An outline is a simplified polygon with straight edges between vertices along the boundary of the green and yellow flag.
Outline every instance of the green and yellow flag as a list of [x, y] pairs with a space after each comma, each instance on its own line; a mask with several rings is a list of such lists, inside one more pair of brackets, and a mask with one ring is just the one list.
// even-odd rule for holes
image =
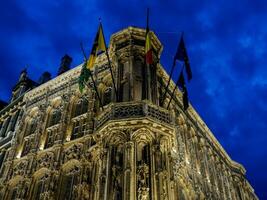
[[99, 52], [105, 52], [106, 50], [106, 46], [103, 34], [102, 24], [100, 23], [97, 34], [96, 35], [93, 46], [92, 45], [92, 49], [90, 55], [90, 56], [87, 62], [87, 67], [90, 71], [93, 67], [95, 62], [95, 60]]

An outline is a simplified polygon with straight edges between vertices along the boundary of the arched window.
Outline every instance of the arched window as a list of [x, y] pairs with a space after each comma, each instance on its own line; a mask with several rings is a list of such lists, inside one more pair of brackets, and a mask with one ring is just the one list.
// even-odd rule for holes
[[61, 181], [59, 189], [59, 194], [58, 199], [61, 200], [70, 200], [75, 199], [75, 191], [74, 189], [77, 184], [79, 184], [79, 180], [80, 170], [78, 167], [74, 166], [72, 170], [70, 172], [66, 173], [64, 173], [61, 177]]
[[87, 117], [82, 114], [85, 114], [88, 110], [89, 103], [88, 100], [85, 98], [81, 98], [74, 106], [72, 112], [72, 127], [71, 140], [81, 137], [87, 133], [88, 129]]
[[37, 200], [44, 199], [44, 193], [50, 190], [51, 189], [50, 186], [51, 177], [52, 177], [49, 169], [45, 168], [41, 168], [36, 172], [34, 173], [33, 178], [33, 182], [32, 187], [30, 193], [31, 199]]
[[12, 200], [16, 200], [17, 196], [17, 188], [13, 188], [15, 189], [11, 189], [9, 196], [9, 199]]
[[26, 125], [25, 132], [25, 136], [27, 136], [33, 134], [36, 129], [37, 125], [37, 120], [35, 119], [31, 119], [33, 120], [28, 121]]
[[109, 87], [104, 91], [103, 96], [103, 105], [106, 105], [110, 103], [111, 101], [112, 89], [113, 88]]
[[54, 145], [54, 141], [56, 138], [59, 130], [59, 126], [58, 126], [60, 122], [61, 118], [61, 110], [59, 108], [55, 108], [57, 109], [52, 110], [49, 115], [46, 131], [46, 135], [44, 148], [48, 148]]
[[122, 192], [123, 184], [123, 172], [122, 174], [123, 168], [123, 149], [122, 145], [114, 146], [116, 145], [113, 145], [111, 151], [111, 159], [112, 157], [111, 164], [111, 176], [112, 184], [110, 184], [110, 189], [111, 193], [109, 194], [113, 197], [110, 199], [122, 200], [122, 196], [123, 190]]
[[30, 152], [31, 147], [31, 143], [32, 139], [30, 138], [26, 139], [25, 139], [23, 143], [23, 150], [21, 155], [22, 157], [26, 155]]
[[61, 111], [58, 109], [53, 110], [50, 114], [49, 125], [49, 127], [50, 127], [59, 123], [61, 118]]
[[84, 98], [81, 99], [76, 103], [74, 108], [73, 117], [75, 117], [83, 114], [87, 112], [88, 110], [88, 100]]
[[36, 181], [34, 188], [33, 195], [33, 199], [38, 200], [40, 199], [42, 192], [43, 194], [44, 188], [44, 182], [45, 181], [41, 180], [37, 182]]

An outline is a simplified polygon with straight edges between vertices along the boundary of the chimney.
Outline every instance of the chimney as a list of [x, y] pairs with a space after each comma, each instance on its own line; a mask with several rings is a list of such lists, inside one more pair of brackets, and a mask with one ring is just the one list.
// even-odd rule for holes
[[38, 82], [40, 85], [50, 80], [51, 78], [51, 74], [50, 73], [46, 71], [46, 72], [43, 73], [40, 77]]
[[66, 55], [61, 58], [61, 62], [58, 72], [57, 76], [58, 75], [59, 75], [69, 70], [70, 69], [71, 61], [72, 63], [72, 58], [66, 54]]

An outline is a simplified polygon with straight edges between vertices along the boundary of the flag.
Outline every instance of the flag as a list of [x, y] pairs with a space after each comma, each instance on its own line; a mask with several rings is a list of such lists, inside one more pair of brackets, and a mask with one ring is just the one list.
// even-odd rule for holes
[[182, 34], [180, 41], [177, 51], [174, 58], [174, 64], [176, 60], [182, 61], [184, 62], [187, 75], [188, 80], [191, 80], [192, 78], [192, 73], [190, 65], [189, 60], [185, 46], [184, 39], [183, 40], [183, 36]]
[[99, 52], [104, 52], [106, 51], [106, 47], [103, 33], [102, 24], [100, 23], [97, 33], [95, 37], [94, 44], [93, 44], [89, 59], [88, 59], [87, 63], [87, 67], [90, 71], [93, 67], [95, 62], [95, 60]]
[[180, 74], [178, 79], [177, 86], [183, 89], [185, 86], [185, 82], [183, 74], [183, 69]]
[[87, 63], [85, 61], [82, 67], [81, 72], [81, 73], [78, 80], [79, 87], [81, 94], [83, 91], [83, 90], [85, 87], [86, 82], [89, 80], [90, 74], [90, 70], [86, 67]]
[[151, 31], [150, 33], [148, 22], [149, 24], [148, 20], [149, 22], [149, 10], [147, 10], [147, 25], [146, 29], [145, 42], [145, 58], [146, 64], [152, 64], [153, 60], [152, 57], [152, 53], [151, 38]]
[[185, 110], [189, 107], [188, 96], [187, 88], [186, 87], [184, 78], [183, 73], [183, 68], [180, 74], [177, 82], [177, 86], [180, 87], [183, 94], [183, 102], [184, 110]]

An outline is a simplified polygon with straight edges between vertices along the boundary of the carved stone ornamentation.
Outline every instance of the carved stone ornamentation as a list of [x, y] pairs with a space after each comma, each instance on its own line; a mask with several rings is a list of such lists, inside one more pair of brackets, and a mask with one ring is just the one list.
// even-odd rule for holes
[[[174, 93], [170, 108], [166, 108], [176, 84], [171, 80], [166, 94], [165, 103], [161, 102], [169, 77], [159, 60], [163, 47], [154, 32], [150, 31], [153, 62], [149, 65], [145, 64], [144, 53], [146, 30], [134, 27], [128, 27], [112, 35], [109, 45], [108, 51], [117, 92], [116, 97], [106, 53], [102, 53], [97, 56], [91, 72], [95, 80], [99, 97], [95, 91], [90, 77], [82, 93], [79, 89], [79, 80], [83, 63], [28, 91], [0, 112], [0, 161], [2, 161], [0, 183], [0, 199], [29, 199], [52, 200], [56, 199], [107, 200], [184, 200], [225, 199], [229, 200], [244, 199], [258, 200], [253, 189], [245, 178], [245, 170], [243, 166], [233, 161], [225, 151], [191, 105], [184, 111], [181, 91], [177, 89]], [[19, 112], [19, 116], [15, 124], [9, 124], [15, 119], [10, 117]], [[32, 126], [30, 122], [38, 122]]]

